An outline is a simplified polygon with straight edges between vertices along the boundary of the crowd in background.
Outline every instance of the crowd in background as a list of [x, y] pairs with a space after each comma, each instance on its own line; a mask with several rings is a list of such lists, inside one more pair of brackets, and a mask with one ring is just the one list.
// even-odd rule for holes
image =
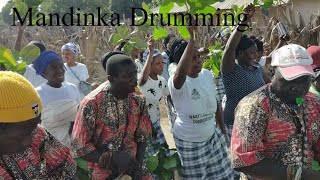
[[[41, 55], [28, 66], [23, 76], [16, 73], [0, 71], [0, 179], [79, 179], [76, 173], [82, 163], [87, 164], [89, 179], [160, 179], [146, 168], [145, 156], [157, 154], [159, 150], [152, 144], [168, 145], [161, 126], [160, 103], [164, 99], [170, 130], [182, 165], [180, 175], [181, 179], [215, 179], [219, 180], [246, 179], [285, 179], [289, 180], [310, 179], [320, 179], [320, 173], [314, 169], [320, 158], [320, 46], [303, 47], [297, 44], [287, 44], [288, 39], [280, 38], [278, 45], [271, 54], [264, 54], [263, 44], [258, 37], [244, 35], [245, 26], [240, 26], [223, 28], [219, 31], [217, 39], [222, 45], [223, 53], [220, 72], [216, 77], [210, 69], [203, 69], [203, 64], [210, 52], [204, 47], [196, 47], [195, 27], [187, 26], [191, 38], [183, 39], [174, 34], [169, 34], [163, 41], [163, 50], [155, 49], [155, 41], [152, 36], [148, 38], [148, 47], [142, 50], [135, 48], [127, 56], [122, 50], [124, 43], [117, 46], [114, 51], [104, 54], [101, 58], [101, 64], [105, 71], [108, 80], [100, 85], [88, 83], [89, 74], [86, 66], [77, 60], [80, 51], [78, 46], [72, 43], [63, 44], [59, 53], [48, 49], [42, 43], [35, 41], [29, 42], [41, 50]], [[248, 19], [240, 23], [248, 23], [255, 12], [255, 7], [250, 4], [244, 10]], [[265, 65], [271, 65], [274, 69], [274, 74], [268, 74], [265, 70]]]

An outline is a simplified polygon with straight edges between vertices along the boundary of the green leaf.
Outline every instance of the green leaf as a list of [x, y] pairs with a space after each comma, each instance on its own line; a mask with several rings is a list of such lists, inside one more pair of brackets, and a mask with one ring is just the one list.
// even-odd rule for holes
[[19, 13], [20, 14], [25, 15], [28, 10], [28, 7], [26, 3], [21, 1], [22, 0], [16, 0], [14, 4], [14, 6], [17, 10]]
[[161, 176], [163, 180], [168, 180], [172, 179], [173, 172], [172, 174], [172, 172], [167, 170], [163, 170], [161, 174]]
[[190, 35], [186, 27], [187, 26], [178, 26], [178, 30], [181, 36], [181, 37], [185, 39], [190, 38]]
[[12, 66], [16, 66], [17, 65], [16, 60], [17, 62], [18, 58], [14, 57], [13, 51], [9, 49], [6, 49], [2, 55], [2, 56], [7, 62], [9, 64]]
[[19, 56], [22, 58], [20, 59], [24, 61], [28, 64], [31, 64], [34, 60], [38, 58], [41, 52], [39, 48], [36, 46], [32, 44], [26, 46], [20, 51]]
[[159, 27], [158, 28], [154, 28], [154, 39], [157, 40], [158, 40], [165, 37], [165, 35], [166, 37], [168, 33], [166, 29]]
[[145, 49], [147, 46], [147, 42], [137, 37], [134, 37], [130, 39], [129, 43], [131, 43], [135, 48], [140, 49]]
[[149, 171], [153, 172], [158, 166], [159, 160], [157, 156], [151, 156], [147, 158], [146, 164]]
[[172, 168], [175, 168], [177, 165], [176, 159], [173, 157], [167, 157], [169, 158], [165, 158], [165, 163], [164, 161], [163, 167], [168, 170]]
[[202, 13], [205, 14], [215, 14], [216, 13], [216, 9], [215, 8], [211, 6], [209, 6], [205, 7], [203, 10], [199, 10], [195, 12], [198, 14]]
[[24, 62], [22, 62], [16, 66], [9, 70], [16, 72], [17, 72], [21, 74], [23, 74], [25, 71], [27, 64], [27, 63], [23, 61]]
[[142, 3], [142, 7], [147, 13], [148, 14], [152, 14], [152, 12], [149, 7], [145, 2]]
[[169, 14], [171, 10], [174, 6], [174, 2], [170, 2], [170, 3], [163, 5], [161, 5], [159, 9], [159, 13], [165, 15], [166, 18], [167, 14]]

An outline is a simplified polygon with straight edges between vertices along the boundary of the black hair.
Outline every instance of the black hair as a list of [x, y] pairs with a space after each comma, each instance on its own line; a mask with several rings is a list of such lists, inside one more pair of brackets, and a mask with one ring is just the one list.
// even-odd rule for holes
[[244, 34], [241, 38], [239, 43], [236, 49], [236, 56], [238, 56], [240, 51], [244, 51], [249, 48], [255, 45], [255, 42], [251, 39], [249, 38], [245, 35]]
[[163, 39], [163, 43], [166, 49], [167, 47], [167, 46], [169, 42], [172, 37], [176, 37], [175, 36], [174, 34], [169, 34]]
[[119, 54], [124, 54], [121, 52], [116, 51], [112, 51], [110, 52], [109, 52], [103, 55], [100, 61], [101, 61], [102, 65], [104, 70], [106, 71], [106, 64], [109, 58], [114, 55]]
[[264, 51], [263, 44], [263, 42], [258, 39], [254, 36], [250, 36], [249, 38], [254, 41], [257, 46], [259, 52], [260, 51]]
[[170, 63], [174, 62], [178, 64], [185, 49], [188, 43], [188, 41], [187, 43], [184, 39], [178, 38], [174, 40], [170, 48], [170, 53], [169, 57]]
[[127, 66], [133, 64], [135, 64], [132, 59], [128, 56], [121, 54], [116, 54], [108, 58], [106, 62], [106, 70], [107, 74], [113, 76], [117, 76], [120, 71], [121, 67]]
[[47, 50], [46, 49], [46, 48], [43, 43], [42, 43], [38, 41], [32, 41], [28, 44], [32, 44], [38, 47], [39, 48], [41, 53]]

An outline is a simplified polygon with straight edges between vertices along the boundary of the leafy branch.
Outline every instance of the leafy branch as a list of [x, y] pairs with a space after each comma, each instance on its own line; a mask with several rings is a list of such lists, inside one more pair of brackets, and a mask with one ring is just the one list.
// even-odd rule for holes
[[[153, 148], [157, 149], [158, 151], [159, 152], [154, 155], [148, 156], [146, 159], [146, 164], [149, 171], [156, 175], [161, 179], [159, 180], [168, 180], [173, 179], [174, 173], [175, 171], [179, 171], [177, 172], [180, 173], [181, 165], [180, 159], [178, 154], [176, 150], [174, 149], [168, 149], [168, 146], [166, 145], [161, 146], [159, 143], [154, 143], [156, 144], [152, 144]], [[169, 153], [172, 152], [174, 153]]]

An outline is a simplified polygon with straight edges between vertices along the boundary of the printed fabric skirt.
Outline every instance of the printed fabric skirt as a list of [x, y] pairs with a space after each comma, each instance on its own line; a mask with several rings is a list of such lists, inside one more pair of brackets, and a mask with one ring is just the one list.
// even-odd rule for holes
[[157, 153], [158, 152], [157, 149], [156, 149], [152, 147], [152, 143], [154, 143], [154, 142], [158, 143], [162, 145], [162, 144], [166, 144], [166, 140], [164, 134], [160, 125], [160, 120], [159, 120], [154, 123], [152, 123], [154, 128], [157, 132], [157, 137], [155, 141], [153, 141], [149, 142], [147, 147], [146, 150], [146, 154], [149, 155], [153, 155]]
[[218, 128], [216, 128], [215, 133], [207, 140], [203, 142], [190, 142], [182, 140], [174, 136], [174, 139], [178, 153], [180, 157], [182, 165], [181, 174], [182, 179], [193, 180], [195, 179], [200, 180], [231, 180], [235, 179], [235, 172], [232, 168], [230, 158], [225, 141], [224, 136]]

